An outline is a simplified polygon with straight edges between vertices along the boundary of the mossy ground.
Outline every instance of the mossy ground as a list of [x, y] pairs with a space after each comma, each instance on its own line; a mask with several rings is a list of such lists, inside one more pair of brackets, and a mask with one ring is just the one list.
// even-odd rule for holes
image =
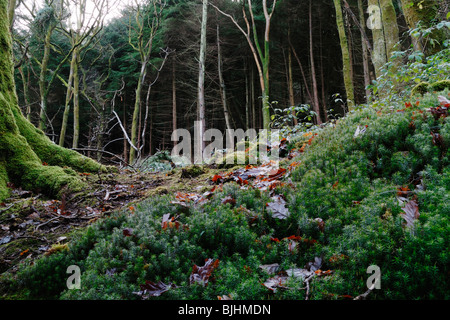
[[[36, 260], [33, 266], [21, 267], [14, 277], [3, 277], [5, 297], [17, 297], [17, 291], [25, 298], [102, 299], [140, 299], [135, 293], [145, 281], [174, 283], [178, 286], [153, 299], [215, 299], [219, 296], [230, 295], [235, 299], [304, 299], [306, 294], [303, 281], [292, 279], [287, 289], [272, 292], [260, 284], [272, 277], [260, 269], [259, 265], [278, 263], [281, 269], [302, 268], [316, 257], [323, 256], [322, 270], [332, 270], [330, 275], [318, 277], [311, 283], [309, 299], [342, 299], [356, 296], [366, 291], [367, 269], [370, 265], [380, 266], [382, 276], [382, 289], [373, 291], [369, 299], [448, 299], [450, 207], [450, 161], [448, 150], [450, 143], [450, 117], [435, 118], [428, 109], [437, 105], [437, 95], [428, 93], [417, 101], [405, 101], [399, 104], [364, 108], [356, 111], [313, 135], [300, 136], [299, 141], [292, 141], [290, 148], [307, 146], [295, 158], [281, 162], [283, 166], [296, 163], [288, 178], [290, 182], [275, 188], [272, 193], [230, 182], [217, 189], [206, 203], [181, 206], [174, 203], [176, 191], [200, 192], [211, 187], [211, 177], [223, 170], [206, 168], [200, 177], [182, 179], [180, 169], [158, 174], [125, 174], [120, 182], [130, 187], [142, 181], [153, 187], [139, 189], [146, 201], [125, 204], [123, 209], [107, 215], [72, 237], [67, 250]], [[190, 285], [188, 280], [194, 264], [203, 265], [206, 258], [219, 259], [220, 263], [208, 286]], [[405, 226], [403, 207], [398, 198], [399, 187], [411, 189], [410, 198], [417, 201], [420, 215], [412, 228]], [[267, 209], [273, 193], [284, 195], [290, 215], [286, 220], [275, 219]], [[65, 268], [72, 264], [80, 265], [82, 273], [82, 290], [65, 290]], [[162, 217], [168, 213], [179, 223], [179, 228], [162, 228]], [[354, 136], [358, 126], [367, 128], [365, 132]], [[293, 244], [290, 236], [300, 237], [303, 241]], [[235, 201], [224, 205], [223, 198], [232, 197]], [[434, 139], [430, 132], [439, 132], [441, 139]], [[325, 223], [319, 229], [317, 217]]]
[[[180, 167], [166, 172], [134, 172], [129, 170], [113, 173], [81, 173], [76, 176], [85, 186], [83, 190], [64, 196], [64, 200], [51, 198], [39, 193], [29, 191], [9, 185], [8, 190], [9, 197], [4, 202], [0, 203], [0, 240], [8, 236], [14, 231], [20, 234], [18, 238], [11, 237], [10, 241], [0, 246], [0, 254], [2, 258], [0, 265], [0, 273], [7, 270], [15, 271], [19, 263], [27, 258], [32, 260], [43, 255], [47, 249], [61, 237], [66, 237], [65, 241], [69, 241], [76, 230], [82, 230], [87, 226], [97, 220], [109, 216], [112, 212], [121, 208], [128, 209], [144, 199], [179, 192], [204, 192], [210, 188], [210, 176], [220, 172], [221, 170], [205, 167], [193, 178], [183, 178], [183, 172]], [[107, 192], [112, 195], [105, 201]], [[44, 225], [36, 230], [36, 227], [43, 224]], [[29, 251], [21, 255], [25, 250]]]

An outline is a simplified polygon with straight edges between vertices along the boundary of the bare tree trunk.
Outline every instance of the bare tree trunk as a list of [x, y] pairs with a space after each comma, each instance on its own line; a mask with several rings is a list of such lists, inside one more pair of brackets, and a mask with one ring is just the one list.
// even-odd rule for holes
[[78, 71], [79, 67], [78, 56], [78, 49], [77, 49], [73, 52], [76, 56], [76, 61], [74, 66], [73, 75], [73, 85], [74, 83], [73, 90], [74, 118], [74, 122], [73, 124], [74, 128], [73, 137], [72, 148], [77, 149], [78, 147], [80, 131], [80, 125], [79, 114], [80, 110], [79, 95], [79, 76]]
[[297, 63], [298, 63], [304, 84], [305, 89], [309, 99], [313, 104], [313, 97], [310, 91], [307, 79], [304, 71], [303, 66], [297, 54], [295, 49], [290, 40], [289, 38], [289, 44], [293, 54], [296, 59]]
[[[289, 98], [289, 102], [290, 106], [295, 106], [295, 99], [293, 82], [293, 78], [292, 57], [292, 52], [290, 47], [288, 47], [288, 82]], [[293, 124], [297, 126], [298, 122], [295, 111], [292, 111], [293, 116], [294, 116], [293, 120]], [[288, 32], [290, 33], [290, 27]]]
[[[361, 33], [362, 51], [363, 58], [364, 82], [365, 88], [366, 102], [369, 100], [371, 93], [368, 87], [370, 84], [370, 77], [369, 60], [367, 44], [366, 45], [365, 37], [363, 33]], [[362, 2], [362, 0], [358, 0], [358, 7], [360, 24], [362, 29], [365, 30], [366, 25], [365, 23], [364, 10]]]
[[382, 22], [384, 33], [386, 49], [386, 58], [388, 61], [391, 57], [393, 52], [396, 50], [396, 46], [399, 41], [399, 31], [397, 22], [397, 18], [394, 6], [392, 0], [380, 0], [382, 16]]
[[256, 125], [256, 119], [257, 117], [255, 99], [255, 85], [254, 68], [252, 64], [251, 63], [250, 70], [250, 96], [252, 115], [252, 126], [255, 130], [257, 128]]
[[319, 26], [320, 30], [319, 34], [320, 34], [319, 40], [320, 50], [320, 68], [321, 88], [321, 92], [322, 106], [324, 117], [325, 122], [328, 122], [327, 101], [326, 102], [325, 91], [325, 86], [323, 62], [323, 52], [322, 47], [323, 49], [322, 34], [322, 15], [320, 10], [320, 21]]
[[128, 143], [126, 138], [127, 122], [126, 111], [126, 107], [125, 98], [123, 101], [123, 121], [122, 119], [124, 130], [124, 137], [123, 142], [124, 140], [123, 153], [123, 157], [125, 162], [128, 163], [129, 163], [128, 155], [129, 157], [128, 148]]
[[[163, 8], [165, 7], [166, 1], [156, 0], [151, 0], [149, 3], [149, 7], [153, 12], [151, 19], [146, 18], [139, 3], [137, 5], [135, 18], [137, 25], [136, 29], [138, 42], [137, 46], [133, 44], [131, 37], [131, 30], [133, 27], [129, 27], [130, 31], [129, 36], [129, 44], [139, 53], [140, 57], [141, 68], [136, 89], [136, 96], [132, 120], [131, 131], [131, 140], [129, 160], [131, 164], [140, 156], [140, 150], [137, 146], [139, 134], [138, 129], [140, 125], [139, 121], [139, 117], [141, 105], [141, 98], [144, 82], [147, 74], [147, 70], [151, 55], [153, 46], [153, 41], [159, 28]], [[147, 36], [147, 40], [143, 40]]]
[[220, 89], [221, 97], [223, 108], [226, 126], [226, 129], [232, 129], [231, 120], [231, 119], [228, 108], [227, 101], [226, 87], [225, 82], [223, 76], [223, 65], [220, 38], [220, 28], [218, 23], [217, 26], [217, 41], [218, 63], [218, 72]]
[[205, 94], [204, 90], [205, 72], [206, 50], [206, 35], [207, 29], [208, 7], [208, 0], [203, 0], [202, 18], [201, 27], [200, 53], [199, 58], [199, 69], [198, 84], [197, 107], [197, 120], [199, 121], [200, 127], [198, 130], [197, 143], [195, 144], [197, 147], [195, 154], [194, 163], [202, 163], [202, 155], [205, 148], [205, 142], [203, 138], [204, 136], [206, 122], [205, 119]]
[[73, 93], [73, 86], [74, 70], [76, 62], [77, 57], [75, 53], [73, 51], [72, 58], [67, 86], [65, 105], [64, 113], [63, 114], [63, 118], [61, 126], [61, 130], [59, 140], [59, 144], [60, 146], [64, 146], [64, 144], [66, 133], [69, 115], [70, 109], [70, 103]]
[[247, 131], [249, 128], [250, 130], [250, 86], [249, 82], [248, 69], [247, 65], [248, 65], [247, 61], [244, 57], [244, 63], [245, 83], [245, 104], [246, 116], [245, 121]]
[[[176, 62], [174, 57], [173, 61], [172, 70], [172, 129], [173, 131], [177, 130], [177, 99], [176, 78]], [[177, 143], [177, 141], [173, 141], [174, 147]]]
[[312, 0], [310, 0], [309, 3], [309, 33], [310, 39], [309, 43], [310, 47], [310, 54], [311, 74], [313, 90], [313, 109], [317, 114], [316, 119], [318, 125], [322, 124], [322, 120], [321, 119], [319, 102], [318, 93], [317, 81], [316, 76], [314, 56], [313, 47], [312, 16]]
[[[242, 28], [232, 16], [222, 11], [212, 3], [211, 5], [222, 14], [230, 18], [245, 37], [249, 45], [257, 67], [259, 76], [262, 98], [262, 110], [263, 126], [265, 129], [269, 129], [270, 123], [270, 112], [269, 83], [270, 85], [269, 76], [270, 54], [270, 34], [271, 20], [276, 7], [277, 0], [272, 1], [272, 8], [270, 14], [267, 5], [267, 0], [262, 0], [262, 4], [265, 21], [265, 26], [263, 46], [262, 48], [259, 40], [252, 7], [252, 0], [247, 0], [248, 9], [250, 14], [251, 26], [245, 10], [245, 6], [242, 7], [243, 15], [247, 29], [246, 31]], [[253, 41], [251, 38], [251, 33], [253, 33]]]
[[40, 103], [40, 114], [39, 129], [45, 131], [47, 122], [47, 99], [48, 91], [46, 87], [46, 79], [49, 57], [50, 59], [50, 41], [53, 30], [50, 26], [45, 36], [44, 43], [44, 51], [43, 58], [41, 62], [41, 67], [39, 79]]

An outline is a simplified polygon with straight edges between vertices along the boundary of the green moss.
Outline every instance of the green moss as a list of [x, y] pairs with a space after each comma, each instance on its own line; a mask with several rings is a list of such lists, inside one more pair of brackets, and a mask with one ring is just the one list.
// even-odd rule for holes
[[22, 114], [18, 106], [13, 75], [13, 68], [11, 48], [11, 39], [7, 16], [7, 1], [0, 1], [0, 135], [0, 200], [6, 199], [8, 192], [6, 182], [11, 182], [26, 189], [39, 191], [49, 195], [59, 195], [68, 191], [80, 191], [84, 185], [76, 175], [74, 170], [60, 168], [66, 166], [82, 172], [90, 172], [107, 171], [108, 169], [91, 159], [83, 156], [77, 152], [59, 147], [49, 140], [42, 131], [35, 128]]
[[437, 92], [442, 91], [448, 89], [450, 89], [450, 80], [446, 79], [447, 80], [442, 80], [434, 82], [435, 83], [430, 84], [427, 82], [421, 82], [414, 87], [413, 88], [411, 92], [411, 96], [417, 95], [419, 94], [423, 96], [424, 95], [429, 92]]
[[411, 96], [412, 96], [419, 95], [417, 94], [423, 95], [429, 91], [430, 84], [426, 82], [420, 82], [420, 83], [413, 87], [412, 91], [411, 92]]
[[9, 191], [7, 187], [8, 177], [6, 169], [6, 165], [5, 162], [1, 162], [0, 160], [0, 199], [4, 199], [8, 197], [9, 193]]
[[438, 81], [431, 84], [430, 87], [432, 91], [436, 91], [437, 92], [442, 91], [446, 89], [449, 89], [450, 91], [450, 80], [440, 80], [442, 81]]
[[181, 171], [181, 178], [194, 178], [199, 176], [205, 173], [205, 169], [202, 167], [197, 165], [193, 165], [186, 168], [183, 168]]

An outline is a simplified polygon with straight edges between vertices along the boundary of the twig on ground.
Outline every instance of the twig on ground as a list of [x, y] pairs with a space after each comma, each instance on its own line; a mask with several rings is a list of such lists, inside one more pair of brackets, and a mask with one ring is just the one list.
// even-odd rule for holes
[[368, 289], [366, 292], [354, 298], [354, 300], [365, 300], [367, 297], [372, 291], [372, 289]]

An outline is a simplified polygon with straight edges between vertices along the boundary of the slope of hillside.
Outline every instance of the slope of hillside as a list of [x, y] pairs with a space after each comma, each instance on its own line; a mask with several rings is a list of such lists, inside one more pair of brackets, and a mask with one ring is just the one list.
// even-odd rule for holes
[[[448, 97], [448, 90], [393, 105], [378, 105], [358, 109], [331, 125], [300, 136], [289, 143], [290, 155], [295, 157], [281, 161], [281, 169], [275, 170], [254, 166], [211, 177], [211, 189], [204, 194], [182, 193], [155, 196], [133, 207], [116, 213], [92, 225], [74, 237], [70, 243], [18, 272], [16, 276], [3, 280], [5, 292], [27, 298], [98, 299], [214, 299], [221, 298], [244, 299], [349, 299], [366, 293], [368, 299], [448, 299], [449, 270], [450, 158], [450, 119], [445, 105], [439, 106], [438, 96]], [[79, 266], [81, 273], [81, 290], [67, 290], [67, 267], [71, 265]], [[369, 278], [375, 270], [379, 273], [381, 282], [368, 291], [368, 284], [376, 284]]]

